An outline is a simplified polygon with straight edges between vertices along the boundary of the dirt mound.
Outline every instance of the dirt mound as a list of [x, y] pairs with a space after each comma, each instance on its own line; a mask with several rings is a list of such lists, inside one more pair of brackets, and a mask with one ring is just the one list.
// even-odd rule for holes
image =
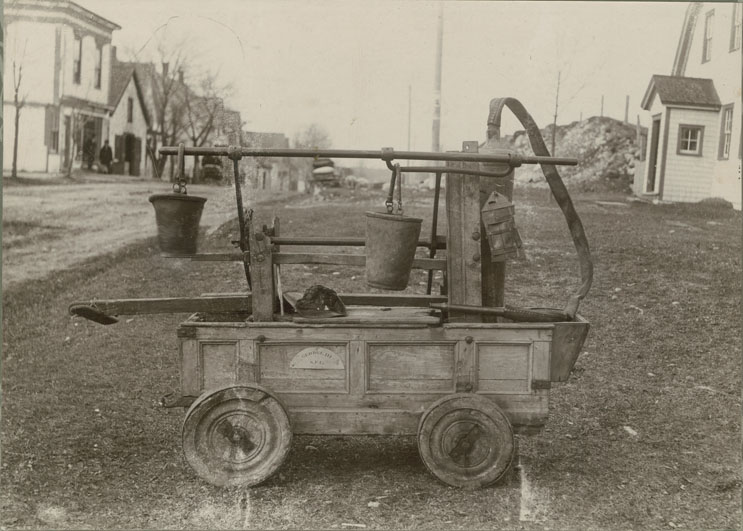
[[[637, 144], [637, 134], [636, 127], [608, 117], [592, 117], [586, 120], [565, 125], [558, 125], [556, 129], [555, 150], [556, 156], [577, 158], [580, 163], [576, 166], [562, 166], [557, 169], [568, 186], [572, 189], [587, 191], [629, 191], [635, 164], [640, 156], [640, 148]], [[511, 149], [524, 155], [533, 155], [528, 138], [524, 131], [518, 131], [511, 135], [503, 138], [503, 142]], [[538, 164], [520, 167], [516, 172], [516, 181], [520, 183], [545, 183], [544, 177]], [[551, 145], [553, 125], [551, 125], [541, 131], [548, 149]]]

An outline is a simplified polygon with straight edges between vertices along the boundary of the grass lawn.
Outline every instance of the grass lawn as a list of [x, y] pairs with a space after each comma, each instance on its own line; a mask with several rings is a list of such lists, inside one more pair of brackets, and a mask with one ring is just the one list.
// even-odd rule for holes
[[[67, 315], [67, 306], [74, 300], [188, 295], [245, 289], [240, 263], [188, 263], [159, 257], [153, 238], [35, 281], [15, 285], [3, 293], [1, 525], [6, 528], [109, 528], [402, 529], [739, 529], [741, 524], [741, 214], [714, 204], [652, 206], [644, 203], [597, 203], [594, 196], [575, 197], [595, 259], [595, 282], [580, 312], [592, 323], [589, 336], [569, 382], [552, 386], [549, 424], [539, 435], [519, 438], [523, 471], [494, 486], [474, 492], [445, 487], [426, 471], [411, 437], [295, 437], [289, 457], [279, 473], [258, 487], [222, 489], [204, 483], [187, 467], [179, 446], [183, 411], [158, 408], [158, 398], [179, 388], [175, 328], [185, 315], [123, 317], [118, 325], [103, 326]], [[543, 190], [516, 190], [517, 216], [526, 255], [509, 265], [507, 303], [561, 307], [578, 284], [578, 264], [563, 218]], [[313, 202], [303, 198], [267, 201], [255, 207], [260, 225], [279, 215], [283, 235], [363, 235], [365, 210], [382, 208], [381, 195], [374, 203], [348, 196], [335, 201]], [[363, 288], [363, 269], [328, 266], [283, 266], [284, 289], [301, 290], [316, 282], [344, 291]], [[233, 222], [203, 241], [202, 250], [228, 250], [237, 233]], [[416, 200], [406, 199], [406, 213], [430, 218], [431, 194]], [[411, 291], [425, 292], [423, 272], [411, 279]]]

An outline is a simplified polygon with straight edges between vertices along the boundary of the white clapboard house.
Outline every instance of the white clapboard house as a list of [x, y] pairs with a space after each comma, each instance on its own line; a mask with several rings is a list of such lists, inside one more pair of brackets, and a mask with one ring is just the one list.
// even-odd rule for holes
[[740, 3], [691, 3], [687, 9], [672, 68], [671, 75], [652, 75], [642, 102], [642, 108], [650, 114], [650, 122], [644, 164], [638, 164], [633, 187], [636, 195], [650, 199], [675, 202], [695, 202], [708, 198], [722, 198], [732, 203], [737, 210], [741, 208], [741, 23], [743, 7]]

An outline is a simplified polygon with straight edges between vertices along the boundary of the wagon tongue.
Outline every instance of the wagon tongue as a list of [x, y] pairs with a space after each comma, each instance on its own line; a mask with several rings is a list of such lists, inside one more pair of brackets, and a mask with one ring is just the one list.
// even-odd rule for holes
[[104, 313], [97, 309], [94, 305], [75, 303], [70, 306], [69, 309], [70, 314], [80, 316], [92, 321], [105, 325], [114, 324], [118, 322], [118, 319], [114, 317]]

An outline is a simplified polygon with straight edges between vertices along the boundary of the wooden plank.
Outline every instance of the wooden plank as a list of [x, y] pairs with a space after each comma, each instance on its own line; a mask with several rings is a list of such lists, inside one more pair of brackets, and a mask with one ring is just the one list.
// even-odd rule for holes
[[[351, 394], [347, 395], [330, 393], [280, 393], [280, 398], [286, 407], [309, 407], [391, 409], [396, 408], [422, 412], [439, 399], [451, 393], [451, 389], [444, 391], [434, 391], [415, 393], [370, 393], [362, 396]], [[515, 412], [523, 414], [540, 414], [547, 411], [549, 390], [538, 390], [530, 393], [516, 394], [500, 394], [489, 391], [477, 390], [477, 393], [494, 400], [507, 413]]]
[[400, 307], [394, 307], [346, 306], [347, 315], [332, 317], [303, 317], [299, 315], [294, 316], [293, 320], [295, 323], [349, 325], [371, 324], [383, 327], [385, 323], [428, 325], [432, 326], [440, 324], [441, 320], [439, 316], [431, 315], [431, 310], [427, 309]]
[[292, 431], [297, 434], [353, 434], [357, 435], [372, 434], [399, 435], [413, 435], [417, 433], [417, 427], [421, 412], [392, 409], [355, 409], [343, 408], [336, 409], [290, 408], [288, 413], [292, 423]]
[[532, 380], [551, 381], [550, 366], [550, 342], [533, 342], [532, 359]]
[[240, 383], [251, 383], [259, 381], [258, 366], [258, 362], [253, 340], [239, 340], [238, 344], [239, 352], [238, 360], [237, 381]]
[[[306, 253], [274, 252], [274, 264], [320, 264], [365, 267], [366, 255], [361, 255], [334, 253]], [[249, 258], [249, 253], [230, 252], [226, 253], [206, 253], [186, 256], [193, 261], [243, 261], [243, 253]], [[446, 260], [442, 259], [420, 258], [415, 258], [411, 268], [425, 270], [444, 270], [446, 266]]]
[[201, 341], [199, 344], [199, 365], [201, 377], [200, 389], [210, 389], [224, 386], [236, 383], [238, 363], [238, 343], [235, 341], [229, 341], [211, 342]]
[[358, 306], [363, 305], [391, 307], [421, 307], [428, 308], [429, 304], [433, 303], [446, 302], [446, 296], [436, 295], [412, 294], [393, 294], [381, 293], [377, 294], [371, 293], [342, 293], [338, 295], [346, 305], [354, 305]]
[[261, 378], [261, 384], [273, 391], [281, 393], [293, 394], [314, 392], [319, 393], [339, 393], [346, 394], [349, 392], [346, 380], [323, 380], [311, 379], [289, 378], [273, 378], [265, 377], [262, 373]]
[[250, 260], [250, 267], [253, 287], [252, 313], [254, 321], [259, 322], [273, 321], [275, 299], [271, 243], [270, 238], [261, 232], [255, 232], [249, 222], [250, 246], [251, 251]]
[[455, 386], [452, 378], [407, 379], [385, 379], [372, 377], [369, 381], [367, 392], [371, 394], [374, 393], [394, 393], [405, 394], [441, 392], [446, 393], [451, 393], [455, 392]]
[[372, 341], [409, 341], [421, 344], [463, 340], [468, 335], [473, 337], [476, 342], [511, 342], [521, 343], [535, 341], [550, 341], [552, 325], [543, 328], [526, 327], [511, 323], [485, 324], [474, 323], [467, 326], [429, 326], [410, 328], [393, 328], [392, 324], [364, 328], [358, 325], [345, 325], [336, 328], [326, 325], [297, 324], [289, 322], [253, 323], [249, 322], [229, 323], [209, 323], [194, 322], [180, 324], [179, 329], [189, 329], [193, 331], [193, 339], [254, 339], [261, 335], [269, 341], [343, 342], [355, 340]]
[[[447, 301], [447, 297], [443, 295], [410, 294], [376, 293], [339, 293], [339, 296], [346, 305], [363, 305], [399, 307], [423, 307], [427, 308], [431, 303], [442, 303]], [[238, 297], [251, 296], [248, 294], [238, 292], [234, 293], [204, 293], [200, 297]], [[285, 292], [285, 296], [291, 294], [297, 294], [301, 299], [302, 292]]]
[[[277, 237], [272, 238], [275, 242], [282, 245], [303, 246], [338, 246], [365, 247], [365, 238], [353, 237], [304, 237], [306, 236], [297, 237], [287, 236]], [[446, 239], [442, 236], [436, 237], [436, 249], [446, 249]], [[430, 248], [430, 240], [419, 240], [416, 246], [421, 247]]]
[[480, 391], [495, 393], [529, 393], [529, 382], [526, 380], [504, 379], [478, 379], [478, 387]]
[[180, 362], [181, 395], [188, 395], [199, 396], [201, 389], [201, 379], [199, 365], [199, 344], [197, 340], [187, 339], [179, 339]]
[[477, 380], [475, 372], [475, 361], [476, 351], [474, 341], [468, 341], [466, 340], [457, 342], [456, 351], [455, 378], [456, 383], [455, 386], [457, 392], [473, 392], [477, 390]]
[[451, 342], [441, 344], [427, 343], [423, 345], [417, 344], [385, 343], [367, 343], [367, 352], [369, 372], [369, 378], [377, 380], [447, 379], [451, 381], [454, 373], [454, 354], [456, 343]]
[[244, 293], [240, 294], [212, 296], [188, 297], [156, 298], [126, 299], [95, 300], [88, 303], [99, 311], [108, 315], [130, 315], [168, 313], [230, 313], [249, 312], [251, 308], [251, 293]]
[[507, 343], [503, 344], [484, 343], [480, 342], [478, 346], [478, 379], [517, 380], [527, 381], [529, 374], [529, 355], [531, 347], [530, 343], [520, 344]]
[[[449, 173], [446, 187], [447, 231], [447, 240], [449, 247], [447, 254], [447, 280], [448, 298], [450, 303], [480, 306], [482, 302], [481, 254], [480, 245], [480, 196], [479, 177], [475, 176]], [[477, 322], [482, 320], [479, 315], [451, 311], [448, 320], [456, 322]], [[463, 151], [472, 153], [477, 152], [477, 142], [464, 142]], [[470, 169], [478, 169], [478, 163], [447, 163], [453, 167], [460, 167]]]
[[[274, 263], [279, 264], [320, 264], [363, 267], [366, 263], [366, 255], [361, 255], [330, 253], [294, 253], [281, 252], [273, 254]], [[446, 260], [440, 259], [416, 258], [413, 262], [413, 268], [427, 270], [443, 270], [446, 266]]]
[[366, 389], [366, 378], [367, 372], [364, 348], [364, 342], [359, 340], [349, 341], [349, 392], [358, 397], [362, 397]]
[[180, 256], [177, 258], [187, 258], [193, 261], [206, 261], [210, 262], [219, 261], [242, 261], [244, 256], [249, 259], [250, 255], [248, 251], [244, 253], [233, 251], [231, 252], [207, 253], [200, 253], [192, 255]]

